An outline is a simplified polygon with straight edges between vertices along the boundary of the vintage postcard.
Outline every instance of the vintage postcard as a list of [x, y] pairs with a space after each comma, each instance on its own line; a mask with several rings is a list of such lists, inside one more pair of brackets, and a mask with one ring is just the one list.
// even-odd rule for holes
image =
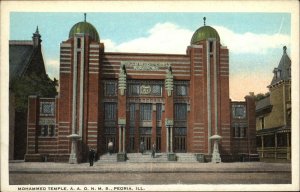
[[1, 1], [1, 191], [228, 191], [261, 190], [299, 191], [299, 1], [285, 1], [127, 1]]

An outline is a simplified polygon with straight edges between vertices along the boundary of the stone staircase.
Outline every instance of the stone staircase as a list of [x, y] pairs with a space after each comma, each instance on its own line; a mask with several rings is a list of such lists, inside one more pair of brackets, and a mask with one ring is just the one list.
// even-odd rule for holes
[[191, 153], [176, 153], [177, 158], [177, 162], [182, 162], [186, 163], [184, 162], [191, 163], [196, 163], [198, 162], [196, 157], [195, 154]]
[[[127, 163], [152, 163], [156, 162], [159, 163], [168, 162], [172, 162], [170, 161], [168, 161], [167, 153], [156, 153], [154, 158], [151, 157], [151, 152], [147, 152], [143, 154], [139, 153], [127, 153]], [[176, 153], [177, 159], [177, 161], [172, 161], [173, 162], [179, 162], [196, 163], [198, 162], [196, 158], [195, 154], [191, 153]], [[109, 155], [108, 153], [100, 156], [99, 160], [96, 162], [101, 163], [116, 163], [117, 161], [117, 154], [115, 153], [111, 155]]]
[[106, 153], [106, 154], [101, 155], [97, 162], [104, 163], [113, 163], [117, 162], [117, 155], [116, 153], [109, 155], [111, 154]]
[[143, 153], [145, 154], [137, 153], [128, 153], [127, 156], [128, 159], [127, 162], [132, 163], [144, 163], [161, 162], [168, 162], [167, 155], [166, 153], [156, 153], [154, 158], [151, 157], [151, 153]]

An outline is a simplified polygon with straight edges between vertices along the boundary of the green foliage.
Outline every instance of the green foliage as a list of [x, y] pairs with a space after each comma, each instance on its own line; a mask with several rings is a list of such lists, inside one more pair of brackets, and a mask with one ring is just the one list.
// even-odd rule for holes
[[30, 95], [34, 95], [42, 97], [54, 97], [57, 95], [56, 86], [58, 85], [58, 81], [54, 78], [54, 80], [51, 80], [48, 76], [48, 75], [41, 74], [37, 74], [34, 72], [31, 73], [26, 75], [14, 81], [12, 87], [12, 91], [14, 92], [15, 98], [16, 111], [21, 112], [26, 112], [27, 110], [28, 96]]
[[267, 93], [263, 94], [264, 93], [259, 93], [255, 95], [255, 100], [258, 101], [263, 99], [271, 95], [270, 94], [268, 91]]

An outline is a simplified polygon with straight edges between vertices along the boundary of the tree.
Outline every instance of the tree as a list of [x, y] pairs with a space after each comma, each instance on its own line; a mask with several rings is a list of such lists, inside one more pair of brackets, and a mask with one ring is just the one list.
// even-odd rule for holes
[[13, 82], [12, 89], [14, 93], [15, 97], [15, 108], [17, 112], [26, 112], [27, 110], [28, 100], [28, 96], [33, 95], [35, 95], [43, 97], [55, 97], [57, 94], [56, 86], [58, 85], [58, 81], [54, 78], [54, 80], [51, 80], [47, 74], [43, 74], [43, 75], [34, 73], [33, 71], [32, 73], [26, 75], [21, 78], [17, 79]]
[[270, 96], [270, 94], [268, 91], [267, 93], [263, 94], [265, 93], [259, 93], [255, 95], [255, 100], [258, 101]]

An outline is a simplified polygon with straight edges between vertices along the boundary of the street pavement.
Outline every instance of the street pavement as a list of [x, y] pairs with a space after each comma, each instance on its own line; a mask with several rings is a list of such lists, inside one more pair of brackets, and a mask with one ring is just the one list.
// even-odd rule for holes
[[108, 184], [119, 184], [132, 185], [141, 184], [146, 185], [184, 184], [287, 184], [291, 183], [291, 163], [276, 163], [254, 162], [218, 163], [219, 164], [209, 163], [181, 163], [177, 162], [159, 163], [129, 163], [125, 162], [107, 163], [96, 162], [93, 166], [89, 166], [89, 163], [74, 164], [45, 162], [20, 162], [18, 163], [9, 163], [9, 183], [12, 185], [32, 185], [36, 184], [47, 185], [62, 184], [66, 185], [71, 184], [83, 184], [87, 185]]

